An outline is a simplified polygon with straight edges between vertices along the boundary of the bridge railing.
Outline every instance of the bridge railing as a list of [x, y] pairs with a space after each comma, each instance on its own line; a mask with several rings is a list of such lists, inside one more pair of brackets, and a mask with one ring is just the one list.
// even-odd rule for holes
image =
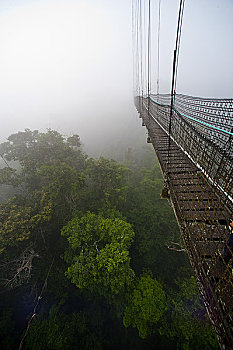
[[[228, 207], [233, 209], [233, 143], [230, 139], [226, 146], [226, 141], [217, 143], [212, 139], [209, 136], [212, 131], [212, 126], [199, 123], [187, 118], [178, 111], [174, 109], [172, 113], [171, 126], [171, 131], [170, 136], [175, 142], [191, 159], [203, 172], [209, 181], [216, 189], [223, 200], [228, 202]], [[169, 135], [170, 106], [159, 102], [157, 102], [151, 99], [139, 97], [137, 103], [140, 109], [140, 106], [146, 109], [150, 115], [164, 130]], [[221, 141], [221, 135], [225, 132], [220, 130], [215, 130], [214, 140], [218, 136]]]
[[[224, 149], [228, 148], [229, 140], [233, 135], [233, 99], [215, 99], [194, 97], [180, 94], [176, 94], [174, 100], [174, 110], [180, 113], [180, 115], [189, 120], [195, 125], [196, 129], [213, 142], [224, 150]], [[159, 95], [151, 95], [150, 99], [155, 102], [164, 105], [170, 105], [171, 98], [170, 94], [163, 94]]]

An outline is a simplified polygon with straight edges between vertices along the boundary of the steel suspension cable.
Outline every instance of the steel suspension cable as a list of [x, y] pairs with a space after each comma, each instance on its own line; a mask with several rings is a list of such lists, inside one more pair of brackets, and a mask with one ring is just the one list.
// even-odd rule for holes
[[150, 128], [150, 101], [151, 83], [151, 71], [150, 67], [151, 63], [151, 56], [150, 58], [151, 52], [151, 0], [148, 0], [148, 39], [148, 62], [147, 60], [148, 69], [147, 74], [148, 72], [148, 83], [147, 87], [148, 103], [148, 125]]
[[138, 77], [138, 32], [138, 0], [134, 1], [132, 1], [132, 29], [133, 49], [133, 55], [134, 61], [133, 70], [134, 88], [134, 92], [136, 96], [138, 93], [139, 80]]
[[159, 4], [158, 19], [158, 29], [157, 46], [157, 94], [159, 94], [159, 79], [160, 71], [159, 73], [160, 69], [160, 25], [161, 9], [161, 0], [159, 0]]
[[139, 72], [139, 30], [138, 25], [139, 27], [138, 18], [138, 4], [139, 0], [137, 0], [136, 5], [137, 5], [136, 8], [136, 94], [139, 95], [140, 93], [140, 89]]
[[172, 120], [174, 105], [174, 100], [176, 84], [177, 76], [178, 59], [180, 43], [181, 33], [183, 18], [184, 6], [185, 0], [180, 0], [179, 12], [178, 19], [177, 28], [176, 41], [173, 59], [172, 81], [171, 90], [171, 99], [170, 108], [169, 129], [168, 149], [167, 162], [167, 174], [168, 172], [168, 168], [170, 159], [170, 155], [171, 135]]
[[135, 26], [134, 9], [134, 1], [132, 1], [131, 14], [132, 31], [131, 36], [132, 34], [132, 48], [133, 64], [133, 93], [135, 93], [135, 47], [134, 40], [135, 30]]
[[180, 2], [181, 9], [179, 25], [179, 32], [177, 28], [177, 32], [176, 47], [176, 65], [175, 70], [174, 87], [174, 100], [175, 98], [176, 89], [177, 77], [178, 63], [179, 57], [180, 45], [181, 35], [181, 31], [182, 27], [183, 19], [184, 8], [185, 0], [184, 0]]
[[143, 60], [144, 60], [143, 64], [144, 70], [144, 83], [145, 93], [147, 90], [147, 75], [146, 71], [147, 61], [147, 57], [146, 40], [146, 9], [146, 5], [145, 0], [144, 0], [143, 13], [143, 26], [144, 26], [143, 30], [144, 36], [143, 35], [144, 49], [144, 55]]
[[[147, 37], [148, 45], [148, 55], [147, 59], [148, 71], [147, 70], [148, 76], [147, 89], [148, 97], [149, 99], [151, 86], [150, 77], [150, 60], [151, 50], [150, 46], [151, 42], [151, 0], [148, 0], [148, 39]], [[149, 104], [149, 101], [148, 102]]]
[[141, 83], [141, 92], [142, 98], [144, 95], [144, 89], [143, 72], [143, 58], [142, 60], [143, 54], [142, 37], [142, 0], [140, 0], [139, 9], [139, 21], [140, 39], [140, 65]]

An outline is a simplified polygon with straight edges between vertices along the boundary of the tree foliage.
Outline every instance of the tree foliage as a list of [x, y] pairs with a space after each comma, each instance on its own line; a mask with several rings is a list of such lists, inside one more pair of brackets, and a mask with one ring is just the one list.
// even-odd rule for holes
[[67, 315], [60, 311], [58, 306], [54, 305], [50, 309], [48, 317], [44, 319], [40, 318], [34, 322], [26, 341], [25, 349], [44, 350], [44, 349], [53, 350], [57, 350], [84, 349], [101, 350], [102, 348], [101, 339], [98, 339], [98, 336], [88, 328], [87, 319], [83, 313], [72, 313], [71, 315]]
[[157, 323], [161, 318], [166, 310], [166, 296], [162, 286], [156, 279], [152, 277], [150, 273], [144, 273], [139, 277], [138, 277], [135, 283], [135, 286], [132, 291], [128, 294], [127, 299], [128, 303], [125, 310], [123, 322], [125, 327], [132, 326], [137, 328], [139, 333], [139, 337], [146, 338], [153, 330], [153, 325]]
[[[85, 162], [85, 157], [79, 149], [80, 145], [79, 137], [75, 135], [66, 140], [62, 135], [55, 131], [50, 130], [46, 133], [39, 133], [37, 130], [33, 131], [27, 129], [23, 132], [19, 132], [10, 136], [7, 142], [0, 145], [0, 152], [6, 166], [0, 170], [0, 175], [1, 183], [7, 185], [11, 184], [16, 187], [16, 195], [10, 199], [7, 203], [2, 203], [0, 209], [1, 222], [0, 227], [0, 248], [2, 252], [8, 245], [17, 245], [17, 242], [30, 239], [35, 240], [38, 230], [45, 229], [43, 223], [52, 221], [54, 226], [56, 216], [57, 226], [64, 224], [64, 219], [72, 212], [77, 200], [78, 194], [85, 184], [84, 175], [80, 174]], [[59, 236], [59, 229], [57, 232]]]
[[70, 247], [66, 254], [66, 261], [72, 262], [67, 271], [67, 275], [78, 288], [87, 288], [93, 292], [96, 291], [100, 294], [107, 295], [110, 293], [117, 294], [129, 286], [134, 276], [134, 273], [130, 266], [129, 248], [134, 237], [134, 233], [130, 225], [121, 219], [106, 219], [98, 215], [89, 212], [80, 218], [76, 217], [70, 221], [62, 230], [62, 235], [67, 237]]
[[194, 276], [177, 280], [176, 282], [179, 288], [176, 293], [173, 292], [170, 297], [169, 309], [171, 317], [170, 322], [164, 320], [163, 325], [160, 329], [160, 333], [165, 335], [177, 342], [177, 348], [187, 350], [203, 348], [210, 350], [219, 348], [216, 336], [215, 336], [206, 316], [203, 303], [201, 301], [196, 282]]
[[42, 197], [38, 202], [34, 203], [30, 202], [27, 203], [21, 199], [23, 198], [13, 197], [7, 201], [9, 202], [4, 204], [0, 204], [0, 253], [4, 251], [8, 246], [15, 246], [19, 242], [26, 240], [28, 240], [33, 230], [39, 225], [50, 220], [51, 214], [51, 201], [47, 198], [45, 193], [41, 192]]
[[[17, 347], [44, 282], [52, 261], [54, 261], [37, 311], [40, 315], [35, 317], [26, 340], [25, 349], [116, 349], [118, 344], [121, 349], [153, 349], [156, 342], [163, 349], [179, 348], [184, 349], [216, 349], [216, 341], [206, 317], [187, 257], [167, 249], [167, 243], [179, 237], [177, 225], [168, 202], [159, 199], [163, 183], [158, 164], [154, 159], [154, 152], [148, 146], [140, 152], [128, 147], [124, 165], [104, 158], [90, 159], [83, 153], [79, 136], [74, 135], [67, 138], [52, 129], [44, 132], [26, 130], [9, 136], [7, 141], [0, 145], [0, 187], [4, 189], [0, 204], [0, 281], [4, 288], [0, 300], [0, 339], [1, 347], [9, 350]], [[182, 267], [187, 272], [181, 273]]]
[[104, 206], [113, 207], [118, 207], [118, 209], [121, 209], [122, 203], [126, 200], [126, 196], [128, 187], [128, 178], [130, 171], [129, 169], [113, 160], [108, 160], [101, 157], [98, 159], [89, 159], [87, 162], [87, 169], [86, 169], [88, 188], [85, 192], [85, 196], [84, 201], [88, 210], [95, 211], [99, 208]]

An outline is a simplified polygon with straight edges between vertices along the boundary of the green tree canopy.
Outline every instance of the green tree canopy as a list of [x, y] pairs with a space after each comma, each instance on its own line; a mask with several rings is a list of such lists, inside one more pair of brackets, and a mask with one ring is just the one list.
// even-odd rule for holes
[[[2, 164], [6, 166], [0, 169], [0, 184], [16, 186], [15, 196], [9, 199], [8, 203], [1, 203], [0, 210], [0, 252], [10, 245], [14, 245], [30, 238], [40, 230], [44, 230], [46, 226], [41, 224], [53, 221], [52, 226], [60, 227], [57, 231], [58, 236], [60, 232], [60, 228], [66, 220], [72, 217], [72, 213], [79, 205], [79, 199], [81, 190], [85, 185], [85, 177], [82, 172], [84, 168], [86, 158], [80, 150], [80, 140], [78, 135], [74, 135], [66, 140], [62, 135], [55, 131], [49, 130], [45, 133], [40, 133], [36, 130], [32, 131], [27, 129], [23, 132], [19, 132], [8, 137], [8, 141], [0, 145], [0, 154], [3, 160]], [[50, 225], [49, 229], [50, 233], [52, 229]]]
[[74, 135], [66, 139], [59, 133], [57, 131], [48, 129], [47, 133], [42, 133], [37, 130], [32, 131], [27, 128], [25, 131], [10, 135], [7, 142], [0, 144], [0, 154], [8, 161], [18, 161], [23, 168], [28, 172], [33, 171], [43, 165], [47, 165], [59, 160], [64, 161], [65, 160], [67, 164], [78, 167], [81, 167], [85, 158], [80, 149], [80, 140], [78, 135]]
[[133, 289], [128, 295], [127, 299], [128, 303], [125, 310], [123, 321], [125, 327], [131, 326], [137, 328], [141, 338], [145, 338], [153, 332], [153, 325], [157, 323], [161, 318], [166, 310], [167, 305], [166, 300], [166, 296], [162, 286], [156, 279], [152, 277], [151, 273], [147, 272], [142, 274], [141, 276], [136, 279], [135, 287]]
[[89, 212], [80, 218], [76, 217], [70, 221], [61, 231], [62, 235], [66, 236], [68, 240], [70, 248], [66, 253], [65, 257], [67, 262], [71, 264], [68, 268], [67, 275], [78, 288], [86, 288], [93, 292], [97, 292], [101, 295], [118, 294], [130, 285], [134, 277], [134, 273], [130, 266], [129, 248], [134, 237], [134, 233], [130, 225], [124, 221], [118, 218], [114, 219], [109, 219]]
[[101, 341], [93, 330], [88, 329], [87, 319], [83, 313], [73, 313], [70, 315], [63, 314], [55, 304], [51, 307], [47, 320], [40, 317], [34, 321], [25, 342], [25, 349], [44, 350], [54, 350], [89, 349], [98, 350], [102, 349]]
[[108, 160], [102, 157], [97, 160], [89, 159], [87, 163], [87, 170], [86, 172], [88, 177], [89, 193], [87, 190], [85, 193], [85, 202], [87, 203], [88, 209], [94, 211], [101, 206], [106, 206], [106, 204], [110, 206], [116, 206], [119, 208], [121, 204], [125, 201], [128, 185], [128, 176], [130, 172], [129, 169], [113, 160]]
[[173, 340], [177, 345], [177, 349], [182, 349], [187, 350], [203, 348], [209, 350], [219, 349], [217, 339], [209, 322], [206, 315], [203, 303], [201, 300], [197, 285], [194, 276], [182, 279], [177, 279], [176, 283], [179, 288], [177, 292], [172, 292], [169, 298], [168, 318], [164, 318], [160, 332], [162, 334]]

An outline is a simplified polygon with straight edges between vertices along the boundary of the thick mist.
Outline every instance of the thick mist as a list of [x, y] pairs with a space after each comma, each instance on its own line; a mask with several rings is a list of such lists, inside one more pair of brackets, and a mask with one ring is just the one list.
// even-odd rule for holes
[[[4, 141], [10, 134], [26, 128], [44, 130], [51, 127], [66, 135], [78, 133], [87, 151], [96, 155], [107, 151], [108, 147], [124, 143], [129, 146], [132, 138], [143, 139], [145, 131], [140, 125], [133, 103], [133, 87], [131, 5], [131, 0], [108, 1], [104, 0], [23, 0], [13, 1], [1, 0], [0, 7], [0, 112], [1, 123], [0, 142]], [[233, 75], [233, 68], [230, 60], [233, 55], [231, 40], [233, 25], [231, 19], [233, 3], [227, 0], [199, 1], [187, 2], [185, 7], [178, 77], [178, 92], [208, 97], [231, 97], [233, 93], [232, 83]], [[160, 82], [161, 92], [170, 92], [172, 59], [176, 30], [178, 1], [161, 1], [161, 37]], [[152, 71], [152, 82], [156, 82], [156, 41], [158, 3], [154, 0], [152, 18], [152, 46], [155, 62]]]

